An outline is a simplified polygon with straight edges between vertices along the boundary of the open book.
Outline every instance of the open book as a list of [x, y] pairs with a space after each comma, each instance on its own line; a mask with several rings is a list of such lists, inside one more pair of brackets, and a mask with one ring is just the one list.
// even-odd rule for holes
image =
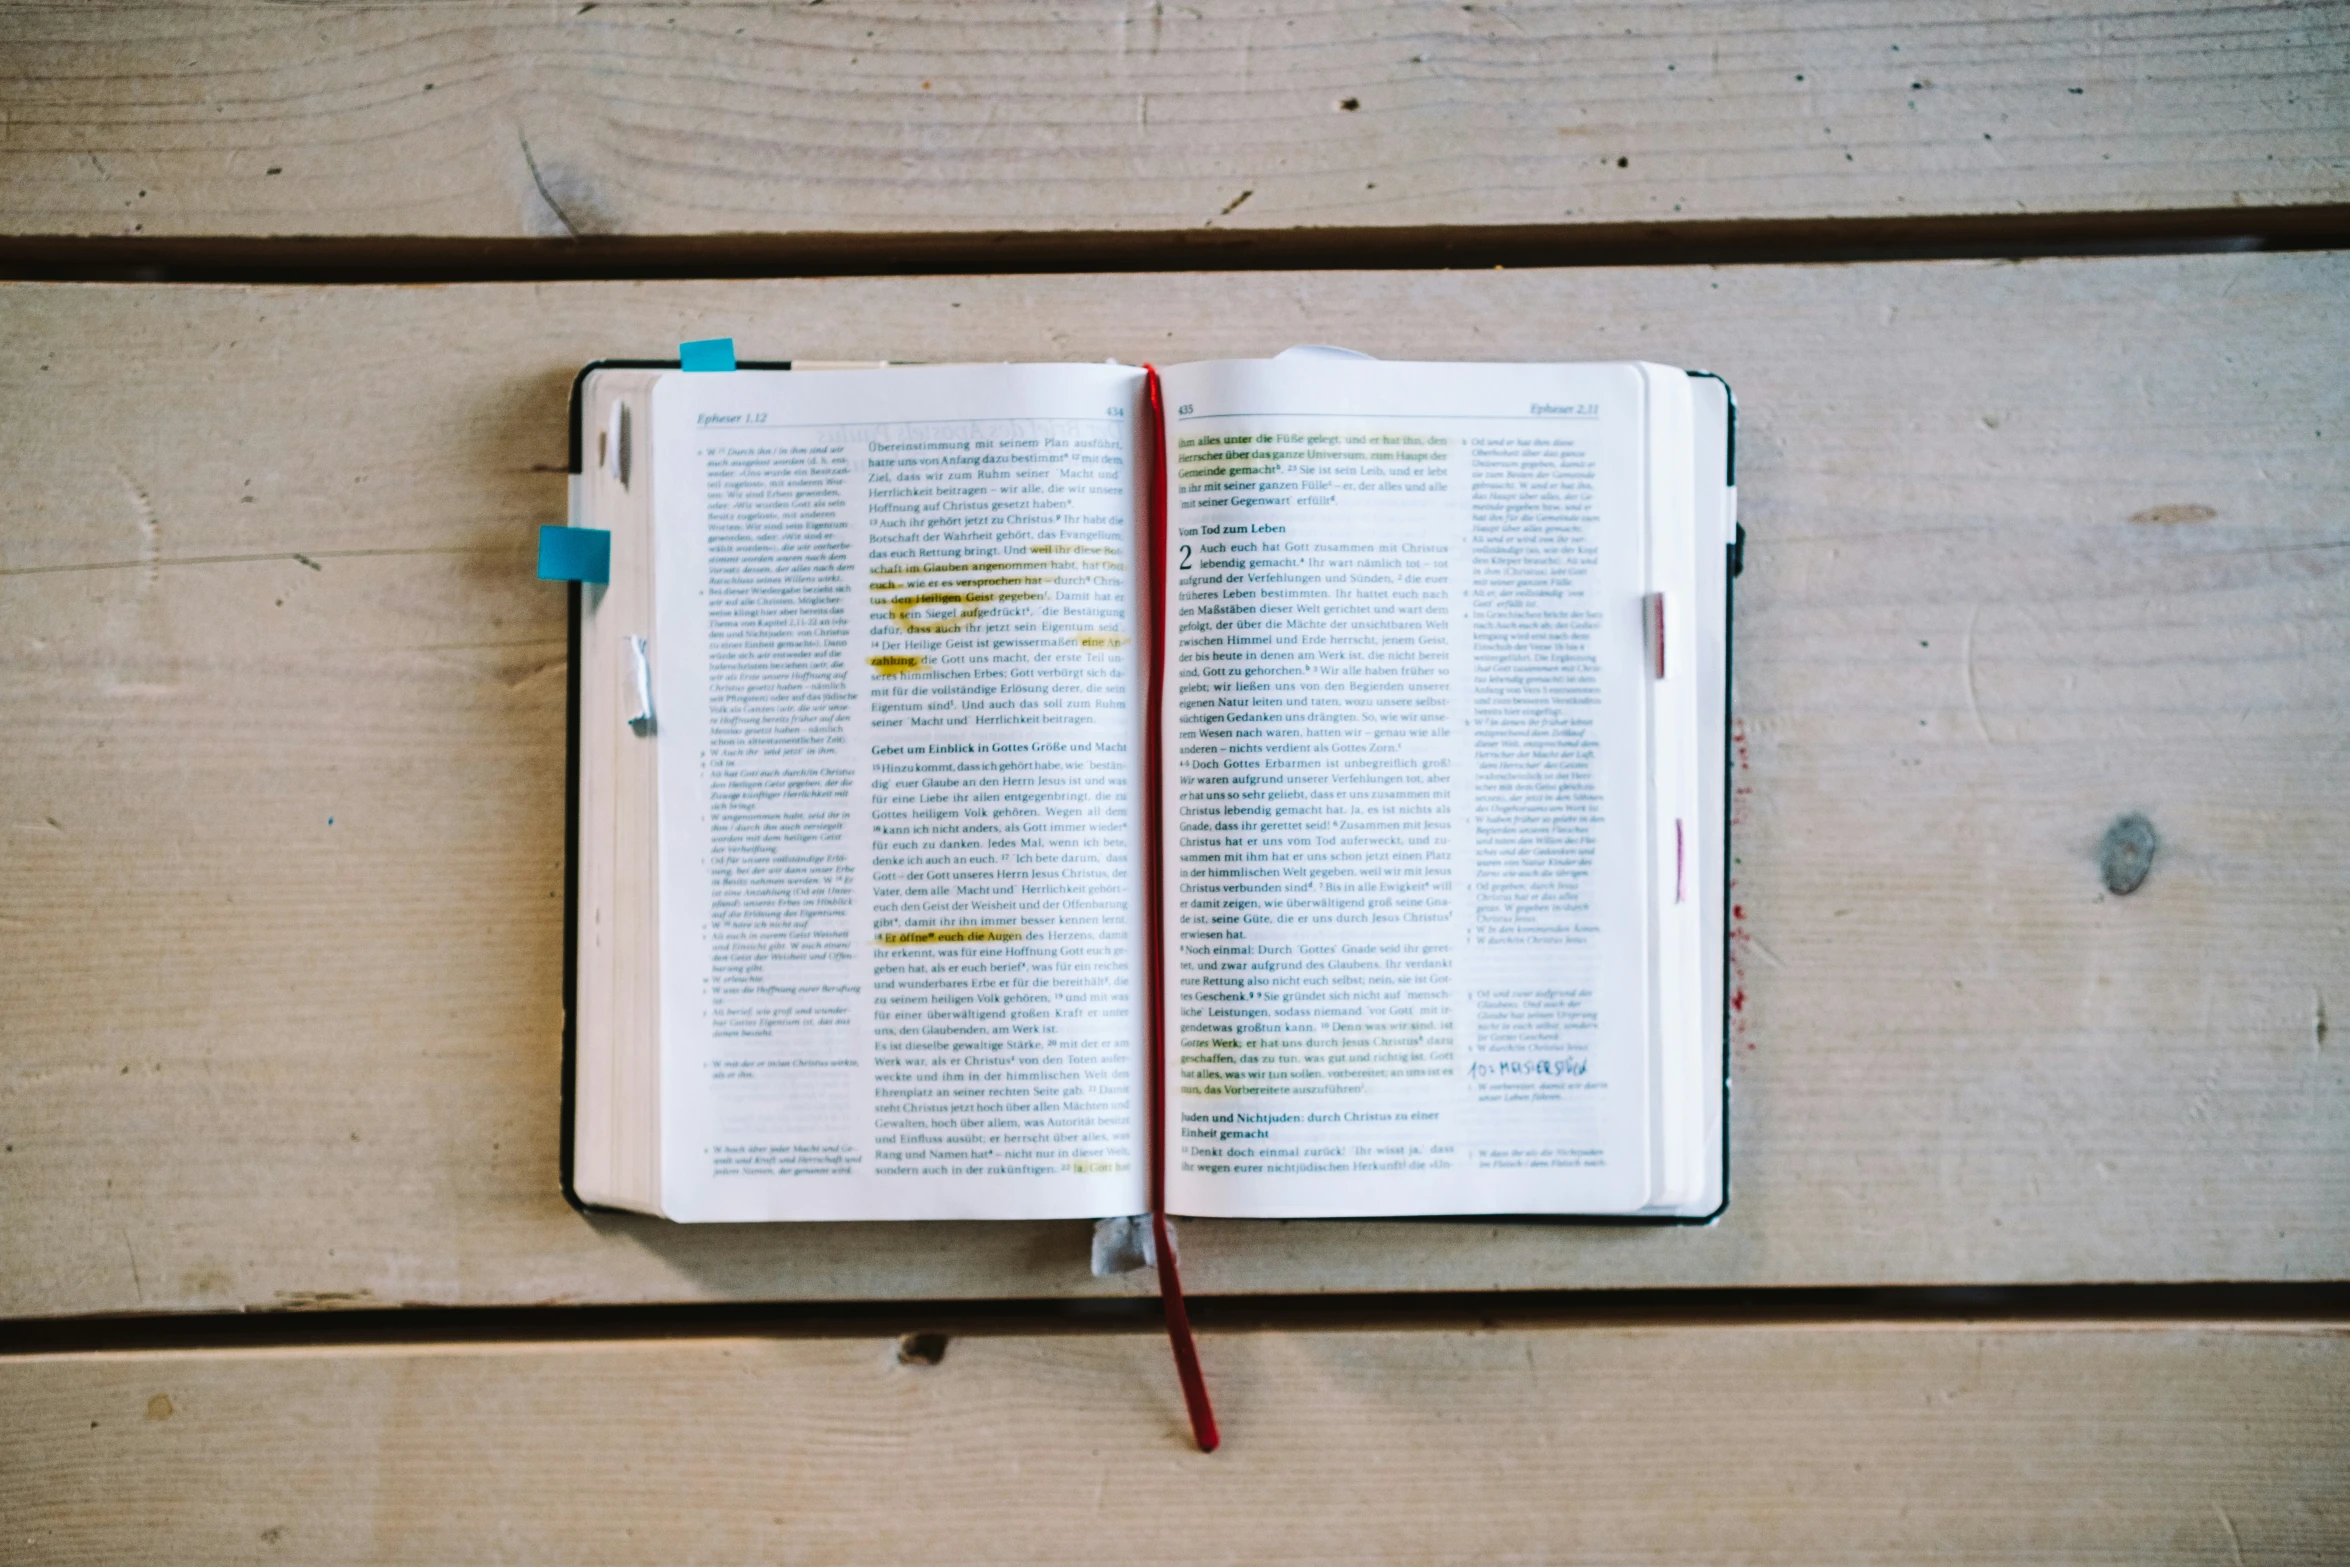
[[609, 582], [581, 587], [574, 608], [568, 1178], [576, 1199], [696, 1221], [1198, 1216], [1595, 1215], [1706, 1218], [1724, 1204], [1725, 641], [1735, 540], [1729, 393], [1718, 379], [1651, 364], [1424, 364], [1301, 349], [1275, 359], [1172, 366], [1037, 364], [700, 373], [596, 365], [576, 388], [573, 526], [609, 532]]

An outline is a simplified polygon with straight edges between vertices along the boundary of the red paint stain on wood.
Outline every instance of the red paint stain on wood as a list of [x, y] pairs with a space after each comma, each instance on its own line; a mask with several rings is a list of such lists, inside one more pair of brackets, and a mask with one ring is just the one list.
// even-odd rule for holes
[[[1746, 996], [1743, 977], [1747, 939], [1746, 914], [1741, 902], [1730, 903], [1729, 953], [1730, 971], [1730, 1045], [1733, 1050], [1742, 1047], [1750, 1052], [1757, 1047], [1746, 1024]], [[1743, 719], [1733, 715], [1730, 737], [1732, 756], [1731, 800], [1730, 804], [1733, 850], [1738, 833], [1750, 820], [1749, 799], [1752, 793], [1750, 748]], [[1737, 884], [1734, 858], [1730, 886], [1734, 892]]]

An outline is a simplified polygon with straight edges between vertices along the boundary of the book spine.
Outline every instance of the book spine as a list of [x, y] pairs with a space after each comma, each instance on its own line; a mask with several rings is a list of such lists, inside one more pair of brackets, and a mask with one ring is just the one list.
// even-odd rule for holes
[[1150, 1198], [1152, 1234], [1165, 1321], [1189, 1418], [1200, 1450], [1213, 1453], [1220, 1441], [1182, 1291], [1178, 1263], [1166, 1215], [1166, 978], [1163, 883], [1163, 731], [1168, 609], [1167, 560], [1169, 473], [1163, 392], [1158, 371], [1146, 364], [1146, 399], [1152, 469], [1146, 481], [1147, 586], [1151, 596], [1143, 753], [1145, 789], [1145, 881], [1149, 1038]]

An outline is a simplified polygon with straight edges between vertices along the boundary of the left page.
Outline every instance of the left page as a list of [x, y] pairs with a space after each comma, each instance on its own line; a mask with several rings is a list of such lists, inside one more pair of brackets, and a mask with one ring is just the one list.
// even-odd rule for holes
[[1142, 372], [1101, 365], [1004, 365], [800, 373], [665, 374], [651, 394], [656, 626], [651, 641], [659, 778], [663, 1210], [690, 1220], [1040, 1218], [1134, 1213], [1147, 1201], [1141, 751]]

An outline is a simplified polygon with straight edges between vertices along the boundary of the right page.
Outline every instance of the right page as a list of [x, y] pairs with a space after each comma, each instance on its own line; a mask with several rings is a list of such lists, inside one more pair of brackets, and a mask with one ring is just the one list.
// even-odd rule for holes
[[1164, 375], [1170, 496], [1164, 729], [1168, 1208], [1189, 1215], [1280, 1217], [1493, 1213], [1629, 1213], [1689, 1200], [1704, 1120], [1693, 1046], [1701, 1021], [1700, 861], [1695, 785], [1691, 396], [1686, 374], [1663, 366], [1415, 365], [1295, 355], [1175, 367]]

